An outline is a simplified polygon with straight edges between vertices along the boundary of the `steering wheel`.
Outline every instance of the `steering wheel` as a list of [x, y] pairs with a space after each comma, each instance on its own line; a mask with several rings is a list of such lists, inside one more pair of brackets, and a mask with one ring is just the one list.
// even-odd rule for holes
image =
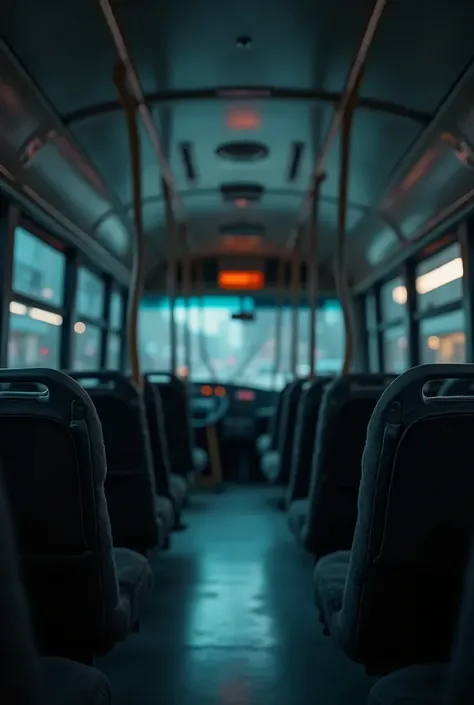
[[218, 424], [225, 416], [229, 408], [230, 402], [227, 394], [220, 395], [216, 395], [213, 388], [209, 386], [211, 393], [207, 396], [203, 396], [200, 391], [200, 387], [193, 387], [191, 398], [191, 424], [193, 428], [203, 428]]

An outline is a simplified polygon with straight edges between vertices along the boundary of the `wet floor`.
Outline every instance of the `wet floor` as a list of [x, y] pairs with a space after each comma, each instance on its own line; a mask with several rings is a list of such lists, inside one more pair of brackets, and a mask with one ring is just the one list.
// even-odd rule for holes
[[186, 513], [187, 531], [173, 536], [171, 552], [158, 554], [153, 561], [156, 585], [139, 631], [97, 663], [111, 680], [114, 691], [114, 705], [305, 705], [365, 705], [372, 682], [361, 667], [350, 662], [321, 633], [317, 614], [312, 601], [312, 559], [297, 548], [286, 524], [285, 516], [271, 505], [272, 490], [230, 488], [225, 494], [194, 495]]

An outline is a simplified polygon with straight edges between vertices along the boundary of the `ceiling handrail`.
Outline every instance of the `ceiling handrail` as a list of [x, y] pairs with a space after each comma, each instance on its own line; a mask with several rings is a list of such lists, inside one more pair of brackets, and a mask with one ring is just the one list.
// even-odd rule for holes
[[133, 96], [138, 104], [138, 111], [157, 157], [163, 178], [167, 184], [172, 201], [179, 217], [183, 222], [186, 220], [184, 207], [175, 187], [172, 173], [163, 150], [158, 132], [145, 99], [138, 76], [133, 66], [130, 55], [116, 17], [109, 0], [98, 0], [107, 25], [110, 31], [118, 54], [126, 70], [129, 86]]
[[286, 246], [290, 251], [294, 249], [298, 237], [299, 229], [306, 221], [311, 211], [312, 202], [318, 181], [324, 174], [324, 165], [336, 137], [340, 129], [350, 100], [361, 74], [384, 10], [387, 4], [387, 0], [376, 0], [375, 4], [351, 67], [339, 104], [334, 112], [327, 132], [320, 149], [311, 177], [309, 187], [304, 198], [296, 224], [290, 233]]

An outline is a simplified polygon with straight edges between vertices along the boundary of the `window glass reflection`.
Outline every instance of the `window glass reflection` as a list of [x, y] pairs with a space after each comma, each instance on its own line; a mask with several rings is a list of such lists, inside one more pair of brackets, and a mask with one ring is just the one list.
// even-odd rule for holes
[[77, 293], [76, 308], [78, 315], [93, 319], [100, 320], [103, 318], [105, 290], [103, 281], [89, 270], [85, 268], [81, 267], [78, 271]]
[[462, 286], [463, 266], [461, 255], [460, 244], [456, 243], [422, 262], [417, 269], [416, 275], [417, 303], [420, 311], [424, 311], [442, 306], [447, 303], [462, 299]]
[[95, 370], [99, 369], [100, 363], [101, 330], [97, 327], [78, 320], [74, 326], [74, 344], [73, 361], [72, 366], [74, 370]]
[[420, 321], [420, 347], [421, 363], [457, 363], [466, 361], [466, 351], [465, 320], [464, 311], [460, 310]]
[[47, 302], [58, 307], [63, 303], [65, 266], [66, 261], [64, 254], [56, 250], [22, 228], [18, 226], [15, 231], [12, 285], [14, 291]]
[[12, 300], [10, 304], [10, 310], [8, 344], [8, 366], [13, 367], [43, 367], [60, 368], [60, 351], [62, 316], [41, 309], [28, 307], [21, 303]]
[[384, 369], [386, 372], [398, 374], [402, 372], [408, 368], [408, 343], [406, 326], [396, 326], [386, 330], [383, 335], [384, 357]]
[[382, 323], [388, 323], [396, 321], [403, 317], [405, 313], [405, 305], [407, 301], [407, 291], [402, 277], [397, 277], [381, 287], [380, 294], [380, 298], [382, 318]]
[[106, 365], [107, 369], [114, 370], [120, 370], [121, 339], [119, 335], [113, 333], [109, 333], [107, 341], [106, 361]]
[[115, 330], [119, 330], [122, 328], [123, 308], [123, 296], [119, 292], [114, 290], [111, 294], [110, 311], [110, 328]]
[[[201, 302], [194, 298], [189, 300], [188, 305], [181, 299], [177, 299], [175, 307], [175, 317], [177, 332], [177, 359], [182, 377], [188, 373], [184, 366], [186, 358], [185, 352], [186, 326], [189, 332], [191, 367], [192, 378], [200, 381], [215, 380], [247, 384], [265, 388], [282, 387], [291, 374], [291, 348], [292, 312], [290, 306], [282, 309], [280, 368], [276, 376], [275, 371], [276, 322], [277, 308], [273, 306], [258, 306], [258, 299], [246, 296], [242, 302], [238, 296], [210, 296], [203, 298]], [[146, 299], [141, 304], [139, 326], [139, 344], [143, 371], [170, 369], [170, 312], [168, 299]], [[320, 373], [336, 373], [341, 370], [344, 351], [344, 328], [341, 307], [337, 301], [328, 300], [318, 310], [315, 358], [316, 370]], [[310, 316], [309, 309], [302, 307], [299, 312], [297, 362], [297, 374], [306, 375], [309, 369], [309, 358]], [[252, 321], [232, 320], [231, 315], [242, 308], [254, 312], [255, 317]]]
[[370, 332], [368, 337], [369, 369], [370, 372], [378, 372], [380, 367], [379, 362], [378, 343], [377, 338], [377, 334]]

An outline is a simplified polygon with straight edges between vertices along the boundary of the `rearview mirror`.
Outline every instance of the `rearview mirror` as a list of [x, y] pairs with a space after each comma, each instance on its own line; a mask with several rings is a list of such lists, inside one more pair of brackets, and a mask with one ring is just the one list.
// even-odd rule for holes
[[255, 314], [251, 312], [241, 312], [239, 313], [235, 313], [231, 315], [231, 319], [233, 320], [250, 321], [254, 321], [255, 319]]

